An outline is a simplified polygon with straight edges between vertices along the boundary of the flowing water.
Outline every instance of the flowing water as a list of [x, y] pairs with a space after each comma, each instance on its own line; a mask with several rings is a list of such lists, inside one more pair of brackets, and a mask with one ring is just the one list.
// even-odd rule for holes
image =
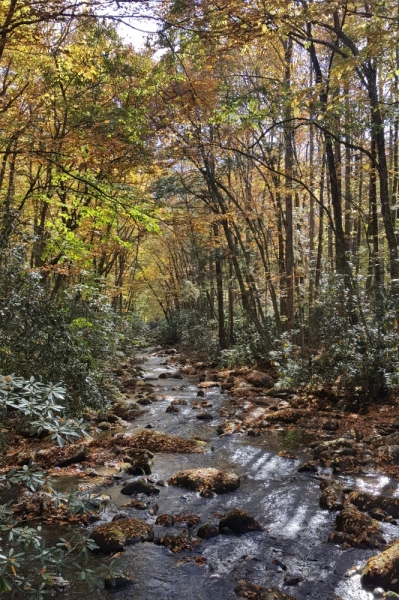
[[[304, 442], [300, 431], [273, 431], [259, 438], [239, 434], [219, 437], [216, 430], [223, 420], [219, 415], [219, 409], [225, 407], [231, 410], [228, 396], [221, 393], [219, 388], [212, 388], [206, 392], [206, 398], [214, 405], [209, 409], [214, 419], [204, 423], [196, 418], [198, 411], [191, 409], [189, 403], [197, 399], [197, 380], [193, 378], [175, 379], [158, 379], [159, 374], [166, 371], [165, 358], [148, 353], [143, 367], [156, 393], [165, 395], [166, 399], [146, 407], [146, 412], [125, 431], [136, 431], [150, 423], [157, 430], [185, 437], [200, 436], [210, 442], [211, 451], [201, 454], [155, 454], [152, 480], [166, 479], [181, 469], [208, 467], [231, 470], [241, 475], [241, 486], [238, 491], [206, 499], [196, 493], [173, 487], [160, 487], [160, 494], [151, 500], [151, 505], [158, 504], [158, 513], [189, 513], [199, 515], [202, 523], [218, 523], [217, 513], [226, 513], [233, 508], [242, 508], [257, 519], [265, 530], [240, 536], [220, 536], [203, 542], [190, 554], [206, 558], [205, 566], [198, 566], [193, 561], [182, 565], [181, 557], [191, 553], [174, 554], [165, 547], [147, 543], [127, 546], [120, 559], [120, 564], [132, 577], [134, 584], [118, 592], [99, 591], [94, 593], [75, 586], [61, 597], [68, 598], [110, 598], [144, 600], [227, 600], [236, 598], [234, 589], [241, 578], [268, 588], [278, 588], [300, 600], [310, 599], [319, 600], [366, 600], [374, 598], [372, 593], [362, 590], [359, 574], [346, 578], [345, 573], [350, 567], [362, 564], [375, 550], [344, 549], [326, 543], [336, 515], [319, 509], [320, 488], [318, 479], [313, 474], [296, 472], [300, 462], [308, 458], [301, 449]], [[116, 483], [114, 487], [98, 489], [111, 496], [111, 503], [101, 514], [102, 522], [110, 521], [115, 514], [122, 511], [129, 516], [154, 523], [156, 518], [147, 512], [121, 506], [130, 499], [120, 493], [121, 483]], [[395, 483], [386, 476], [342, 477], [347, 485], [379, 493]], [[174, 398], [186, 399], [188, 404], [180, 406], [180, 413], [165, 414], [166, 408]], [[283, 586], [285, 574], [299, 574], [303, 581], [294, 587]], [[383, 523], [382, 528], [387, 541], [397, 537], [397, 527]], [[278, 450], [296, 451], [297, 460], [277, 457]], [[273, 562], [277, 558], [287, 566], [286, 573]], [[65, 477], [58, 485], [71, 485]], [[97, 555], [92, 562], [103, 562]]]

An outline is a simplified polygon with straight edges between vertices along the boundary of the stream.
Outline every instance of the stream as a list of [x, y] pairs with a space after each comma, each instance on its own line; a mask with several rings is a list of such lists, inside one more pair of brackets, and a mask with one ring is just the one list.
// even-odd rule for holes
[[[94, 593], [96, 598], [110, 598], [144, 600], [227, 600], [237, 598], [233, 590], [241, 579], [270, 588], [279, 589], [299, 600], [371, 600], [375, 596], [361, 588], [359, 574], [344, 576], [350, 567], [363, 564], [367, 558], [375, 554], [376, 550], [346, 549], [326, 543], [335, 519], [335, 514], [319, 509], [320, 483], [314, 474], [297, 472], [299, 464], [310, 457], [303, 450], [306, 441], [298, 430], [271, 431], [260, 437], [237, 434], [219, 437], [216, 430], [224, 420], [218, 412], [225, 407], [230, 410], [229, 396], [218, 388], [206, 389], [206, 398], [214, 405], [209, 409], [214, 420], [203, 422], [196, 418], [198, 412], [190, 407], [190, 402], [198, 400], [198, 379], [191, 377], [158, 379], [159, 375], [173, 368], [165, 363], [165, 357], [144, 352], [145, 381], [153, 385], [155, 393], [162, 394], [167, 398], [144, 407], [143, 415], [123, 431], [134, 432], [151, 423], [155, 430], [186, 437], [199, 436], [210, 442], [210, 451], [197, 454], [155, 454], [152, 481], [166, 480], [179, 470], [200, 467], [212, 467], [232, 471], [241, 476], [241, 486], [237, 491], [205, 499], [197, 493], [171, 486], [161, 487], [159, 495], [150, 499], [150, 506], [158, 504], [158, 513], [188, 513], [199, 515], [202, 523], [219, 524], [220, 514], [235, 508], [244, 509], [262, 525], [263, 531], [240, 535], [222, 535], [203, 542], [192, 552], [174, 554], [165, 547], [146, 542], [125, 547], [118, 564], [130, 574], [134, 584], [116, 593], [103, 590]], [[92, 528], [111, 520], [114, 515], [121, 512], [154, 525], [156, 517], [145, 511], [121, 506], [130, 499], [120, 493], [122, 483], [117, 481], [113, 487], [99, 487], [95, 489], [112, 497], [111, 501]], [[375, 474], [368, 476], [344, 476], [340, 478], [346, 485], [376, 493], [397, 484], [389, 478]], [[65, 599], [94, 597], [90, 591], [79, 586], [75, 586], [61, 595]], [[181, 412], [168, 414], [165, 409], [175, 397], [187, 400], [187, 405], [179, 406]], [[397, 527], [382, 523], [384, 536], [388, 541], [397, 538]], [[182, 559], [189, 554], [207, 559], [202, 567], [194, 562], [182, 563]], [[284, 577], [288, 574], [302, 578], [296, 586], [284, 586]], [[297, 459], [277, 457], [279, 450], [288, 450], [295, 453]], [[70, 484], [67, 478], [59, 478], [58, 488]], [[275, 563], [276, 559], [286, 565], [286, 572]], [[102, 562], [101, 556], [95, 556], [92, 564]]]

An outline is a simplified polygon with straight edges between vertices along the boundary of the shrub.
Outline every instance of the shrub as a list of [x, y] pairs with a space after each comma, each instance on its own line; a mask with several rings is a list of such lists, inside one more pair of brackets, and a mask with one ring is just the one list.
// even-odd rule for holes
[[359, 397], [376, 399], [399, 386], [399, 341], [396, 331], [395, 298], [392, 293], [381, 289], [368, 291], [363, 280], [359, 278], [355, 283], [355, 292], [348, 290], [341, 279], [327, 279], [323, 281], [319, 296], [312, 317], [312, 329], [315, 333], [313, 339], [313, 348], [303, 355], [300, 348], [293, 342], [295, 332], [281, 336], [278, 351], [271, 354], [280, 371], [280, 385], [285, 386], [309, 385], [315, 388], [321, 385], [328, 385], [337, 393], [351, 394]]
[[25, 378], [32, 377], [48, 381], [63, 381], [68, 390], [67, 404], [72, 411], [80, 411], [87, 405], [101, 407], [115, 392], [111, 375], [112, 359], [116, 354], [119, 345], [126, 337], [105, 295], [98, 289], [89, 286], [77, 285], [52, 297], [47, 288], [47, 283], [38, 272], [25, 270], [21, 265], [23, 261], [17, 251], [4, 257], [0, 265], [0, 372], [14, 372]]

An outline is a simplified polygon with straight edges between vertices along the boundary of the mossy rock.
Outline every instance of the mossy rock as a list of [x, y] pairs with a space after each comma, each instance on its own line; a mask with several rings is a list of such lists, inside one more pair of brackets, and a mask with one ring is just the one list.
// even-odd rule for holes
[[395, 592], [399, 592], [399, 542], [397, 542], [388, 549], [377, 555], [368, 559], [362, 573], [361, 580], [364, 586], [375, 588], [378, 587]]
[[244, 511], [239, 509], [234, 509], [229, 512], [227, 516], [220, 521], [219, 526], [219, 530], [222, 534], [225, 529], [230, 530], [237, 534], [244, 534], [249, 532], [260, 531], [263, 529], [258, 522], [254, 518]]
[[120, 401], [113, 405], [112, 409], [112, 413], [126, 421], [132, 421], [136, 419], [141, 416], [142, 412], [140, 408], [136, 403], [132, 402], [126, 402]]
[[90, 537], [97, 545], [99, 548], [95, 550], [106, 554], [115, 553], [123, 549], [123, 547], [126, 542], [126, 538], [120, 526], [120, 522], [112, 522], [100, 526], [93, 530]]
[[210, 490], [218, 494], [225, 493], [237, 490], [240, 486], [240, 478], [235, 473], [227, 472], [212, 468], [200, 468], [181, 471], [177, 473], [168, 480], [168, 484], [185, 488], [189, 490], [196, 491]]

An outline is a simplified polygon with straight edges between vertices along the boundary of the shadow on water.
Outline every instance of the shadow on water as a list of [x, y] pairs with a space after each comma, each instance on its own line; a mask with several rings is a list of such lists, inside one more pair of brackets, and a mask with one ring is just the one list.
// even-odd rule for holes
[[[132, 586], [115, 594], [104, 590], [95, 591], [76, 586], [61, 596], [66, 599], [79, 598], [113, 598], [143, 600], [227, 600], [235, 598], [234, 589], [240, 579], [248, 579], [257, 584], [281, 589], [299, 600], [335, 600], [368, 600], [374, 597], [361, 588], [359, 574], [347, 579], [344, 575], [348, 568], [362, 563], [376, 552], [369, 550], [346, 549], [326, 544], [336, 516], [319, 508], [320, 489], [317, 477], [297, 471], [300, 460], [276, 456], [279, 450], [297, 451], [310, 442], [309, 436], [298, 430], [273, 431], [258, 439], [238, 434], [219, 438], [215, 429], [221, 421], [217, 410], [228, 406], [229, 399], [216, 388], [208, 391], [206, 397], [214, 404], [210, 409], [215, 419], [207, 423], [196, 420], [197, 411], [190, 409], [190, 402], [195, 400], [198, 388], [194, 379], [152, 379], [156, 392], [166, 395], [165, 400], [150, 405], [148, 412], [129, 427], [133, 432], [151, 422], [155, 429], [187, 437], [200, 436], [210, 441], [212, 450], [203, 454], [159, 454], [155, 456], [153, 480], [166, 479], [181, 469], [207, 466], [233, 470], [242, 477], [241, 487], [235, 492], [205, 500], [196, 493], [173, 487], [162, 487], [159, 495], [150, 504], [158, 504], [158, 513], [191, 513], [199, 515], [202, 523], [218, 523], [220, 514], [235, 508], [243, 508], [260, 522], [265, 531], [239, 536], [220, 536], [201, 543], [193, 553], [206, 559], [205, 566], [197, 566], [193, 561], [182, 565], [182, 554], [174, 554], [166, 548], [147, 543], [128, 546], [119, 558], [120, 566], [129, 573], [134, 582]], [[154, 523], [155, 519], [147, 512], [121, 506], [129, 499], [120, 493], [120, 482], [111, 487], [98, 490], [111, 496], [111, 503], [101, 515], [103, 521], [110, 521], [113, 515], [122, 510], [130, 516]], [[341, 478], [349, 485], [373, 491], [384, 491], [393, 482], [387, 477], [356, 477]], [[277, 558], [287, 566], [287, 572], [300, 574], [302, 582], [294, 588], [284, 587], [284, 573], [272, 562]], [[143, 365], [147, 377], [156, 377], [166, 369], [160, 364], [165, 358], [150, 356]], [[172, 398], [185, 398], [188, 403], [177, 415], [164, 413]], [[397, 536], [395, 526], [383, 524], [384, 535], [389, 541]], [[52, 542], [60, 531], [48, 529], [43, 534]], [[94, 566], [103, 560], [94, 556], [92, 562]], [[66, 478], [57, 485], [72, 485]]]

